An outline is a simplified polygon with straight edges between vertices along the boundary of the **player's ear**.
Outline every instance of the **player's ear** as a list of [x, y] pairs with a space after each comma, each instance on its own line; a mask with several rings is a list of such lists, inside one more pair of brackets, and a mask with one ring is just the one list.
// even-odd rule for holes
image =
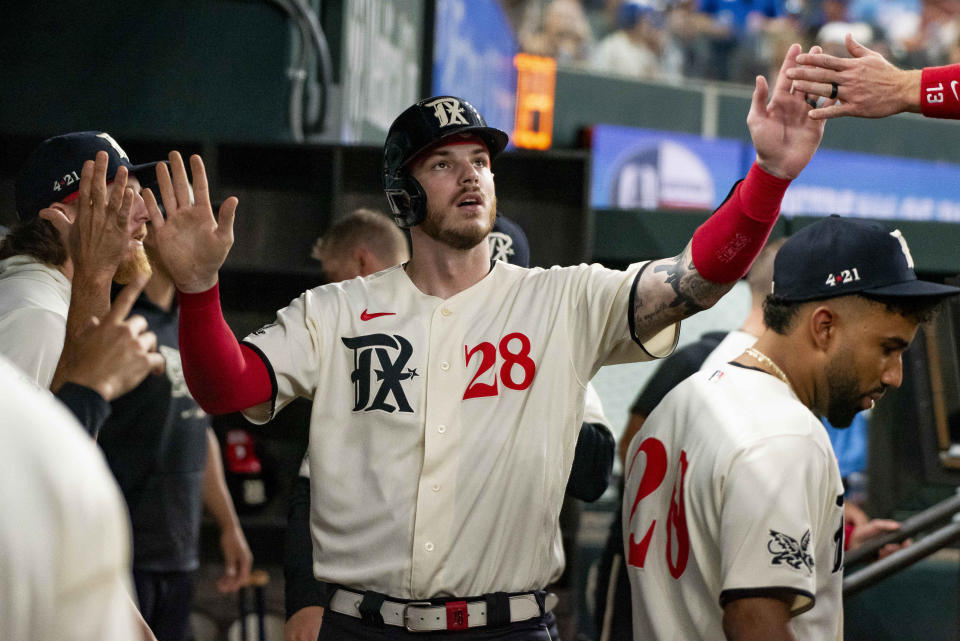
[[360, 276], [366, 276], [378, 271], [375, 261], [371, 252], [365, 245], [361, 244], [356, 247], [352, 253], [352, 259], [357, 267]]
[[820, 304], [813, 309], [809, 316], [809, 329], [811, 338], [815, 346], [822, 351], [827, 351], [831, 346], [836, 336], [837, 328], [837, 320], [836, 311], [828, 305]]

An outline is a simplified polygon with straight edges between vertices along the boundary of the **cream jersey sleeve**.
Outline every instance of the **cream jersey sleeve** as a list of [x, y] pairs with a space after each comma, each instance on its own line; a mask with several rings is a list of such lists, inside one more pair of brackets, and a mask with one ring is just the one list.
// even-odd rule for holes
[[722, 585], [720, 600], [722, 605], [737, 597], [758, 596], [768, 589], [788, 589], [796, 594], [790, 612], [795, 615], [814, 607], [818, 572], [837, 572], [835, 555], [822, 559], [818, 551], [835, 549], [832, 544], [841, 522], [827, 522], [823, 515], [829, 514], [837, 499], [836, 493], [825, 485], [831, 478], [832, 454], [819, 443], [804, 435], [781, 435], [768, 437], [750, 444], [736, 452], [722, 481], [721, 563]]

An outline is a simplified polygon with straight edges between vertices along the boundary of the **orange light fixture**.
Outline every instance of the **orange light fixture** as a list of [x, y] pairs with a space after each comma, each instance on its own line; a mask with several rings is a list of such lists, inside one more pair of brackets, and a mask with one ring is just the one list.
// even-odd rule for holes
[[552, 58], [519, 53], [514, 56], [514, 64], [517, 70], [517, 88], [516, 97], [515, 128], [511, 137], [516, 147], [545, 150], [551, 146], [555, 96], [556, 74], [556, 61]]

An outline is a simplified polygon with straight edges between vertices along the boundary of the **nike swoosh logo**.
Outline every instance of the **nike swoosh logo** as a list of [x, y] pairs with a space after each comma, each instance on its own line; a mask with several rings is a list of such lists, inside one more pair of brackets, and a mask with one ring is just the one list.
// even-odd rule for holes
[[958, 96], [957, 87], [958, 83], [959, 84], [957, 80], [953, 80], [950, 85], [954, 96], [957, 101], [960, 102], [960, 96]]
[[368, 321], [379, 317], [392, 315], [396, 315], [396, 313], [385, 313], [387, 312], [379, 313], [368, 313], [367, 309], [364, 309], [360, 316], [361, 321]]

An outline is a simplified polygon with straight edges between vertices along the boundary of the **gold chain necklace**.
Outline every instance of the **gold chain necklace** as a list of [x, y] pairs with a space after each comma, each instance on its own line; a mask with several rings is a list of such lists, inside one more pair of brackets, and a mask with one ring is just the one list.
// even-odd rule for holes
[[793, 388], [787, 376], [778, 365], [767, 356], [753, 347], [749, 347], [744, 351], [759, 362], [768, 366], [773, 370], [772, 373], [786, 384], [793, 393]]

